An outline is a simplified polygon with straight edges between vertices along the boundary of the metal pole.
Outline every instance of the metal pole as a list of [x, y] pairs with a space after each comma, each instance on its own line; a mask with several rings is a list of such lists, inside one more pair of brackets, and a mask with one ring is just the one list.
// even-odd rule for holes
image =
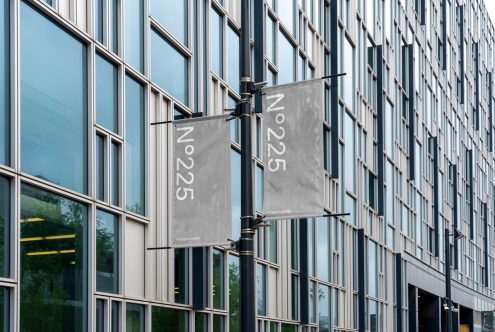
[[250, 0], [242, 0], [241, 8], [240, 67], [240, 89], [241, 101], [240, 105], [241, 131], [241, 234], [239, 242], [240, 268], [240, 308], [241, 312], [240, 317], [241, 332], [252, 332], [256, 330], [255, 293], [255, 272], [254, 249], [254, 237], [255, 231], [254, 227], [253, 188], [253, 172], [252, 149], [251, 124], [251, 112], [252, 90], [250, 46]]
[[445, 240], [445, 259], [446, 265], [445, 270], [446, 284], [445, 282], [446, 288], [447, 312], [446, 327], [446, 331], [452, 331], [452, 310], [453, 308], [451, 296], [451, 278], [450, 274], [451, 270], [450, 257], [450, 229], [446, 227], [444, 236]]

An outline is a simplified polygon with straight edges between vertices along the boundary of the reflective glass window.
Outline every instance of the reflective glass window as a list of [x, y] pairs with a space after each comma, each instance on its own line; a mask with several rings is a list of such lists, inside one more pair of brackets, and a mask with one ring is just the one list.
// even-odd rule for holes
[[21, 167], [22, 171], [79, 192], [87, 193], [87, 87], [86, 46], [27, 4], [22, 1], [20, 15], [22, 24], [20, 30], [21, 104]]
[[224, 275], [224, 256], [223, 252], [217, 249], [213, 249], [213, 285], [212, 289], [213, 301], [213, 308], [220, 309], [224, 309], [224, 290], [225, 286]]
[[266, 268], [265, 266], [261, 264], [257, 264], [256, 271], [256, 285], [257, 297], [256, 295], [257, 303], [257, 311], [258, 315], [265, 315], [266, 313]]
[[121, 330], [120, 327], [120, 306], [119, 302], [113, 301], [112, 300], [111, 311], [111, 331], [114, 332], [118, 332]]
[[9, 53], [10, 51], [10, 1], [3, 1], [0, 7], [0, 89], [0, 164], [9, 164], [10, 160], [9, 156], [10, 152], [10, 124], [9, 126], [10, 118], [9, 114], [10, 112], [10, 57]]
[[142, 73], [144, 69], [144, 6], [143, 0], [124, 0], [125, 22], [125, 58], [128, 63]]
[[236, 90], [234, 91], [239, 91], [239, 84], [240, 75], [239, 70], [240, 66], [239, 59], [240, 59], [239, 54], [239, 35], [229, 26], [227, 35], [228, 35], [227, 45], [228, 53], [228, 63], [227, 82], [231, 89]]
[[114, 133], [119, 133], [119, 128], [118, 123], [119, 119], [118, 114], [118, 70], [116, 66], [97, 53], [96, 58], [96, 122]]
[[213, 332], [221, 332], [225, 331], [225, 317], [221, 315], [213, 315]]
[[151, 35], [151, 78], [154, 81], [166, 91], [186, 105], [188, 104], [188, 59], [176, 48], [168, 41], [160, 36], [155, 30], [152, 30]]
[[10, 277], [10, 249], [10, 232], [11, 204], [10, 181], [6, 178], [0, 175], [0, 277]]
[[275, 64], [275, 37], [276, 25], [269, 15], [267, 15], [266, 18], [266, 48], [265, 52], [268, 59], [270, 61]]
[[112, 293], [118, 293], [119, 265], [119, 224], [117, 216], [101, 210], [96, 210], [96, 287], [97, 291]]
[[131, 303], [126, 303], [126, 332], [145, 332], [145, 308], [143, 305]]
[[120, 28], [119, 30], [119, 8], [120, 0], [109, 0], [109, 4], [110, 8], [109, 10], [110, 16], [109, 28], [110, 32], [110, 41], [111, 45], [110, 46], [111, 50], [115, 53], [118, 53], [119, 41], [118, 42]]
[[229, 331], [240, 331], [240, 280], [239, 261], [239, 257], [233, 255], [229, 255], [229, 312], [230, 316], [229, 323]]
[[211, 50], [211, 63], [212, 69], [215, 73], [221, 77], [223, 77], [223, 19], [217, 11], [211, 8], [211, 14], [210, 18], [211, 22], [210, 26]]
[[208, 321], [208, 314], [201, 312], [196, 312], [195, 315], [195, 332], [208, 332], [209, 328]]
[[294, 0], [284, 0], [283, 2], [281, 1], [278, 2], [277, 10], [279, 15], [280, 19], [285, 27], [287, 28], [289, 32], [293, 34], [294, 32], [294, 18], [295, 14], [294, 7]]
[[0, 331], [4, 332], [8, 332], [11, 330], [9, 329], [10, 323], [10, 301], [9, 292], [8, 288], [0, 287]]
[[167, 308], [163, 307], [152, 307], [152, 332], [172, 331], [177, 332], [185, 332], [189, 331], [188, 311]]
[[63, 332], [70, 331], [81, 332], [87, 330], [87, 261], [88, 213], [85, 205], [38, 188], [23, 184], [21, 188], [20, 207], [20, 327], [21, 331], [42, 331]]
[[330, 252], [329, 231], [329, 219], [325, 218], [318, 218], [317, 221], [318, 221], [317, 225], [318, 229], [317, 236], [317, 250], [318, 278], [324, 280], [329, 281], [329, 256]]
[[126, 99], [125, 103], [126, 125], [126, 135], [125, 139], [126, 157], [126, 209], [132, 212], [143, 215], [145, 202], [144, 168], [145, 164], [144, 158], [145, 154], [144, 147], [144, 90], [141, 85], [130, 77], [126, 77]]
[[174, 286], [175, 302], [178, 303], [185, 304], [189, 303], [189, 250], [186, 248], [175, 249], [174, 270], [174, 276], [175, 288]]
[[345, 166], [344, 171], [344, 181], [346, 188], [354, 192], [355, 190], [355, 149], [354, 136], [355, 138], [354, 129], [354, 121], [347, 112], [344, 112], [344, 127], [343, 134], [345, 143], [344, 154], [344, 159], [343, 161]]
[[319, 314], [319, 332], [330, 332], [330, 288], [327, 286], [319, 284], [318, 288]]
[[96, 198], [100, 200], [104, 200], [105, 182], [105, 140], [104, 136], [96, 134], [96, 143], [95, 141], [96, 148], [95, 154], [96, 154], [95, 162], [96, 164], [95, 171], [96, 193]]
[[104, 0], [95, 0], [94, 6], [95, 14], [95, 19], [94, 17], [95, 25], [95, 37], [98, 42], [103, 43], [104, 27]]
[[96, 332], [105, 332], [105, 301], [102, 299], [96, 299], [96, 309], [95, 307], [96, 315]]
[[110, 168], [111, 176], [111, 200], [112, 204], [117, 206], [120, 205], [120, 146], [117, 142], [112, 142], [111, 147], [111, 164]]
[[170, 32], [180, 41], [185, 44], [187, 44], [187, 28], [188, 24], [187, 7], [188, 1], [182, 0], [151, 0], [151, 15], [166, 29]]
[[278, 40], [278, 44], [279, 48], [278, 53], [278, 65], [279, 70], [278, 77], [278, 83], [281, 84], [293, 82], [295, 79], [295, 49], [286, 37], [279, 31]]

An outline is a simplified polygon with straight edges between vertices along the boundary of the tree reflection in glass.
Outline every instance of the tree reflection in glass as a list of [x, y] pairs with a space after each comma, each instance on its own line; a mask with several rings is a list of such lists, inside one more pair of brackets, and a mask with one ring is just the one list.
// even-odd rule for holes
[[85, 205], [43, 190], [24, 184], [21, 189], [20, 250], [21, 255], [20, 286], [20, 308], [21, 312], [20, 327], [22, 331], [49, 331], [53, 332], [78, 331], [86, 331], [87, 273], [87, 209]]
[[97, 210], [96, 215], [96, 249], [97, 253], [96, 258], [96, 283], [97, 291], [112, 293], [118, 293], [118, 236], [119, 232], [118, 217], [110, 213], [101, 210]]

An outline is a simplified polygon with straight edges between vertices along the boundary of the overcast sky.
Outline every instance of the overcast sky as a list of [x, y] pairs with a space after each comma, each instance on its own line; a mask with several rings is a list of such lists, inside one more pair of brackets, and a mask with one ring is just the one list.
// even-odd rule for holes
[[495, 0], [484, 0], [485, 4], [486, 7], [489, 13], [492, 23], [492, 24], [495, 23]]

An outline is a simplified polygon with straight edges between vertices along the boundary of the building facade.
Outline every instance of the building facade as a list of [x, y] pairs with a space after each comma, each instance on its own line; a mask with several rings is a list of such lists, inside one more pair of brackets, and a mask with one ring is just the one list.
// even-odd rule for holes
[[[226, 247], [162, 250], [146, 250], [166, 245], [170, 217], [171, 159], [171, 132], [167, 125], [151, 126], [152, 122], [195, 116], [217, 115], [235, 107], [239, 97], [240, 0], [1, 0], [0, 11], [0, 325], [3, 331], [128, 331], [239, 331], [239, 255]], [[495, 208], [493, 82], [495, 31], [481, 0], [252, 0], [252, 52], [254, 80], [276, 85], [343, 72], [348, 74], [325, 84], [324, 158], [327, 213], [350, 212], [346, 217], [275, 221], [256, 232], [256, 303], [259, 331], [446, 331], [444, 229], [457, 229], [465, 235], [460, 241], [450, 236], [454, 330], [491, 331], [494, 311]], [[232, 240], [240, 234], [240, 141], [238, 121], [232, 121]], [[256, 209], [263, 212], [262, 114], [255, 114], [253, 121]]]

